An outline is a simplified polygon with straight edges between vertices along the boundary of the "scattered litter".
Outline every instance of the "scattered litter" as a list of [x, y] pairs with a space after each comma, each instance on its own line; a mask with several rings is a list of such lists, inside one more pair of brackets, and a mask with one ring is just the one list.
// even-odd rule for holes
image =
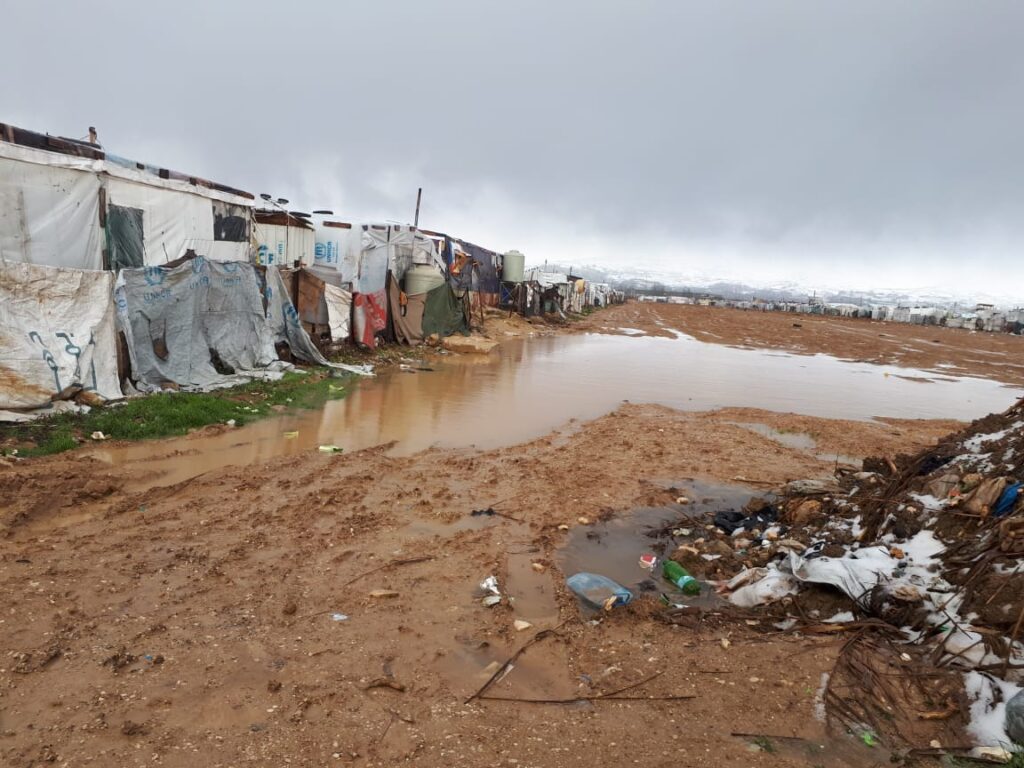
[[387, 589], [374, 589], [368, 595], [373, 598], [393, 598], [399, 596], [399, 592]]
[[105, 435], [102, 431], [95, 431], [90, 435], [91, 439], [100, 441], [109, 439], [109, 436]]
[[862, 743], [869, 747], [875, 747], [878, 743], [878, 738], [876, 734], [869, 729], [863, 729], [858, 735], [858, 737]]
[[479, 583], [479, 589], [484, 595], [481, 601], [485, 607], [492, 607], [500, 603], [502, 599], [496, 576], [491, 575]]
[[284, 439], [294, 439], [298, 437], [299, 433], [298, 431], [287, 431], [283, 433]]
[[236, 420], [234, 419], [230, 419], [225, 422], [227, 426], [232, 427], [236, 426]]
[[591, 523], [590, 519], [584, 516], [581, 516], [577, 518], [577, 522], [581, 525], [588, 525]]
[[658, 559], [654, 554], [646, 553], [641, 556], [639, 560], [639, 564], [642, 569], [649, 571], [653, 571]]
[[523, 620], [515, 620], [513, 625], [516, 631], [523, 631], [532, 627], [533, 626], [530, 622]]
[[685, 496], [679, 496], [676, 500], [676, 504], [681, 505], [687, 505], [690, 503], [690, 499]]
[[1024, 484], [1018, 482], [1007, 486], [992, 510], [992, 516], [997, 518], [1003, 516], [1012, 510], [1016, 504]]
[[542, 573], [546, 571], [546, 566], [540, 562], [532, 562], [531, 565], [532, 570], [538, 573]]
[[678, 588], [685, 594], [692, 596], [698, 595], [701, 590], [700, 582], [695, 579], [689, 572], [678, 563], [672, 560], [664, 560], [662, 568], [662, 576], [669, 582]]
[[342, 452], [343, 448], [332, 444], [327, 445], [320, 445], [318, 449], [320, 452], [327, 453], [335, 453]]
[[559, 531], [568, 531], [570, 530], [570, 526], [566, 524], [561, 524], [557, 527]]
[[609, 610], [615, 607], [628, 604], [633, 599], [633, 593], [616, 582], [602, 575], [582, 572], [570, 576], [566, 582], [567, 586], [587, 605], [591, 608]]
[[340, 622], [348, 620], [348, 615], [341, 613], [331, 613], [331, 620], [336, 622]]

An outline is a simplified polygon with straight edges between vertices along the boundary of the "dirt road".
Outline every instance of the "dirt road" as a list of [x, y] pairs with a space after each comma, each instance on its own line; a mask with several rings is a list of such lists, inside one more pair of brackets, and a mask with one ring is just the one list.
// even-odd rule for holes
[[687, 305], [644, 303], [629, 303], [607, 309], [572, 327], [577, 331], [624, 332], [618, 329], [635, 329], [650, 335], [671, 336], [675, 330], [707, 342], [737, 346], [780, 349], [806, 354], [828, 354], [842, 359], [903, 366], [950, 374], [991, 378], [1013, 384], [1024, 384], [1024, 337], [1007, 334], [972, 332], [960, 329], [844, 318]]
[[[189, 766], [294, 765], [550, 766], [877, 765], [883, 756], [842, 737], [828, 737], [818, 716], [820, 684], [843, 639], [793, 636], [756, 617], [711, 614], [685, 627], [662, 622], [656, 592], [597, 619], [582, 614], [564, 585], [560, 548], [579, 527], [694, 496], [708, 483], [728, 483], [740, 496], [796, 478], [829, 476], [837, 456], [891, 454], [928, 445], [957, 425], [947, 421], [837, 421], [741, 409], [697, 413], [626, 404], [609, 415], [521, 445], [480, 452], [437, 449], [397, 458], [379, 448], [335, 456], [314, 452], [247, 467], [218, 469], [178, 485], [135, 490], [145, 463], [115, 469], [75, 452], [0, 468], [0, 584], [6, 597], [0, 617], [0, 761], [5, 765]], [[541, 631], [549, 629], [480, 700], [467, 701], [513, 653]], [[598, 314], [589, 322], [637, 327], [641, 320], [630, 305]], [[496, 575], [504, 600], [492, 609], [481, 604], [478, 583]], [[813, 435], [813, 450], [782, 439], [793, 432]], [[504, 698], [578, 700], [573, 703], [509, 702]], [[768, 736], [772, 752], [751, 744], [758, 734]], [[622, 700], [594, 698], [621, 689]], [[500, 515], [471, 515], [492, 506]]]

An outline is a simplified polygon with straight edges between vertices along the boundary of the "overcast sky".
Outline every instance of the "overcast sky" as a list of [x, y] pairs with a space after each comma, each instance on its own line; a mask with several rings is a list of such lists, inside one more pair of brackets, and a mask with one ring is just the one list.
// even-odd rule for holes
[[92, 123], [111, 152], [290, 199], [295, 209], [328, 207], [349, 220], [412, 220], [417, 186], [425, 187], [421, 223], [501, 251], [518, 247], [532, 264], [548, 259], [770, 283], [981, 292], [1024, 299], [1024, 2], [948, 1], [663, 2], [586, 0], [407, 2], [65, 2], [0, 0], [5, 55], [0, 87], [0, 122], [81, 138]]

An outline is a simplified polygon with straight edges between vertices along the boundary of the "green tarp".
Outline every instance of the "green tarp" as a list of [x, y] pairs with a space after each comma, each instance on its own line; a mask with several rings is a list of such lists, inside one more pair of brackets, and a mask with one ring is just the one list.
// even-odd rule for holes
[[425, 338], [435, 333], [442, 338], [458, 333], [468, 336], [469, 328], [462, 302], [447, 283], [433, 289], [426, 294], [422, 323], [422, 331]]

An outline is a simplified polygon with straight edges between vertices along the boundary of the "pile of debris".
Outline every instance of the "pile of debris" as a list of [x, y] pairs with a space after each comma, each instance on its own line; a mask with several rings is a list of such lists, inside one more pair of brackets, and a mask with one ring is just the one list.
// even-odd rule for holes
[[[855, 731], [888, 732], [907, 744], [906, 728], [892, 728], [898, 698], [911, 703], [912, 719], [943, 723], [945, 739], [966, 733], [976, 754], [1008, 756], [1014, 742], [1024, 743], [1007, 716], [1007, 702], [1024, 687], [1024, 407], [1024, 400], [1002, 414], [990, 415], [917, 455], [865, 460], [862, 471], [839, 473], [834, 482], [802, 481], [792, 483], [765, 498], [755, 498], [741, 511], [721, 513], [699, 531], [674, 531], [690, 535], [671, 557], [694, 573], [718, 581], [719, 591], [734, 605], [769, 612], [783, 629], [808, 632], [853, 632], [822, 695], [831, 715]], [[929, 750], [967, 750], [931, 737]]]

